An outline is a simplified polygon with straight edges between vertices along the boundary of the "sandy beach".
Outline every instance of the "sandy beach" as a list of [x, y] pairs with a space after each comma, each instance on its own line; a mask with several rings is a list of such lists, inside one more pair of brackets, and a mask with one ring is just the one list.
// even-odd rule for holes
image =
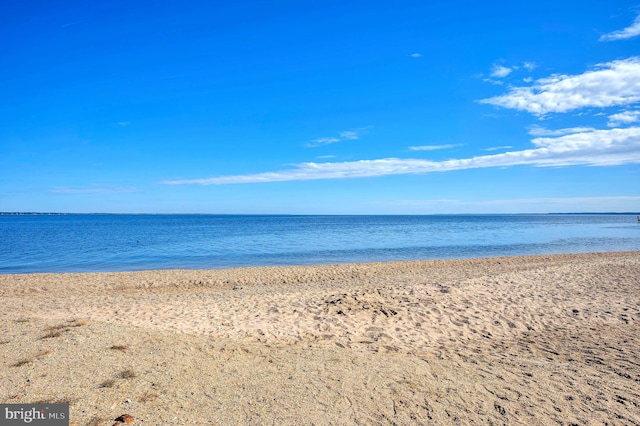
[[69, 402], [72, 425], [110, 425], [124, 412], [135, 418], [131, 424], [163, 425], [212, 424], [407, 424], [640, 425], [640, 252], [623, 252], [478, 259], [188, 271], [178, 270], [111, 273], [0, 275], [0, 403]]

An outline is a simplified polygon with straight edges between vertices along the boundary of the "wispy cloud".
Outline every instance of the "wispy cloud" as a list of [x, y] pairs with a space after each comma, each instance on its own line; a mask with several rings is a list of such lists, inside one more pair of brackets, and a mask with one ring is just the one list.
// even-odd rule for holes
[[416, 58], [420, 58], [422, 55], [419, 53], [414, 53], [410, 55], [411, 57]]
[[632, 38], [640, 35], [640, 14], [635, 19], [632, 25], [628, 27], [621, 30], [616, 31], [602, 35], [599, 39], [601, 41], [612, 41]]
[[564, 112], [587, 107], [608, 107], [618, 105], [627, 105], [640, 101], [640, 57], [631, 57], [623, 60], [618, 60], [597, 65], [594, 69], [578, 75], [553, 75], [547, 78], [537, 79], [531, 87], [514, 87], [505, 95], [480, 100], [479, 103], [490, 104], [501, 107], [525, 111], [538, 116], [542, 116], [548, 113], [559, 112]]
[[130, 122], [123, 121], [121, 122], [116, 123], [121, 126], [127, 126], [131, 124]]
[[293, 169], [253, 174], [179, 180], [170, 180], [162, 183], [171, 185], [192, 184], [208, 185], [309, 180], [355, 178], [407, 174], [419, 174], [469, 169], [517, 166], [521, 165], [540, 166], [573, 166], [577, 165], [606, 166], [636, 163], [640, 163], [640, 127], [629, 127], [604, 130], [593, 130], [569, 134], [557, 137], [539, 137], [532, 140], [534, 148], [497, 154], [442, 161], [390, 158], [344, 162], [330, 162], [322, 163], [308, 162], [295, 165]]
[[533, 136], [561, 136], [569, 134], [578, 133], [592, 132], [597, 129], [590, 127], [577, 127], [557, 129], [553, 130], [544, 128], [540, 126], [534, 125], [529, 128], [528, 133]]
[[410, 146], [408, 149], [411, 151], [430, 151], [437, 150], [448, 149], [460, 146], [463, 144], [444, 144], [442, 145], [437, 145], [415, 146]]
[[481, 81], [495, 85], [504, 85], [504, 82], [500, 80], [497, 80], [489, 78], [485, 78]]
[[339, 132], [339, 137], [326, 137], [315, 139], [304, 145], [310, 148], [322, 146], [331, 144], [343, 141], [352, 140], [356, 140], [360, 138], [360, 133], [370, 127], [365, 127], [357, 129]]
[[341, 139], [340, 138], [332, 137], [323, 137], [325, 138], [320, 138], [312, 140], [312, 141], [305, 145], [308, 147], [315, 147], [336, 143], [341, 141]]
[[355, 140], [359, 139], [359, 135], [357, 131], [342, 131], [344, 132], [340, 132], [340, 136], [341, 140]]
[[[492, 67], [488, 77], [484, 77], [484, 74], [481, 73], [475, 76], [478, 78], [482, 78], [482, 81], [495, 85], [503, 85], [506, 83], [500, 78], [504, 78], [510, 75], [515, 71], [522, 69], [530, 72], [538, 66], [532, 62], [525, 62], [520, 65], [505, 66], [499, 63], [495, 63]], [[525, 82], [529, 82], [533, 81], [533, 78], [527, 77], [522, 79]]]
[[624, 111], [620, 113], [609, 115], [609, 120], [607, 124], [610, 127], [616, 127], [621, 125], [625, 125], [633, 123], [640, 121], [640, 110], [636, 110], [634, 111]]
[[500, 65], [494, 65], [492, 71], [490, 75], [493, 77], [502, 78], [507, 76], [514, 70], [511, 68]]
[[495, 151], [499, 150], [510, 149], [514, 147], [512, 146], [507, 145], [505, 146], [501, 146], [485, 148], [484, 150], [487, 151]]

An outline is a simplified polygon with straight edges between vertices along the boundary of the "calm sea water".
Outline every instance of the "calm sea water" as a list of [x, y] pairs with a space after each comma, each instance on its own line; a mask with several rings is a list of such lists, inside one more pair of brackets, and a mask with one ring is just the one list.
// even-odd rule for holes
[[640, 250], [640, 225], [633, 215], [454, 215], [432, 216], [262, 216], [214, 215], [0, 215], [0, 273], [108, 271], [126, 271], [152, 269], [206, 269], [247, 266], [316, 264], [424, 259], [439, 259], [515, 255]]

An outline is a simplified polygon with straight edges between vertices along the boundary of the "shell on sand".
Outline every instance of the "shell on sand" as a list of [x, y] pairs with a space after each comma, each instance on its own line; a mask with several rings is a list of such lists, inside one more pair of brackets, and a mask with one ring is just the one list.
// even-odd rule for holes
[[115, 426], [122, 423], [131, 423], [135, 420], [134, 419], [131, 415], [127, 414], [122, 414], [122, 415], [113, 420], [116, 422], [114, 425]]

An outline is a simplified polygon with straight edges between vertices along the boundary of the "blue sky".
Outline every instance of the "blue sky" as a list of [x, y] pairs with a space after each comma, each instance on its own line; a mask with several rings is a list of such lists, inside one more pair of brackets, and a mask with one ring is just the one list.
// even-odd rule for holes
[[0, 211], [152, 213], [429, 214], [438, 213], [525, 213], [640, 210], [640, 2], [537, 2], [299, 1], [70, 2], [27, 1], [2, 4], [0, 21]]

